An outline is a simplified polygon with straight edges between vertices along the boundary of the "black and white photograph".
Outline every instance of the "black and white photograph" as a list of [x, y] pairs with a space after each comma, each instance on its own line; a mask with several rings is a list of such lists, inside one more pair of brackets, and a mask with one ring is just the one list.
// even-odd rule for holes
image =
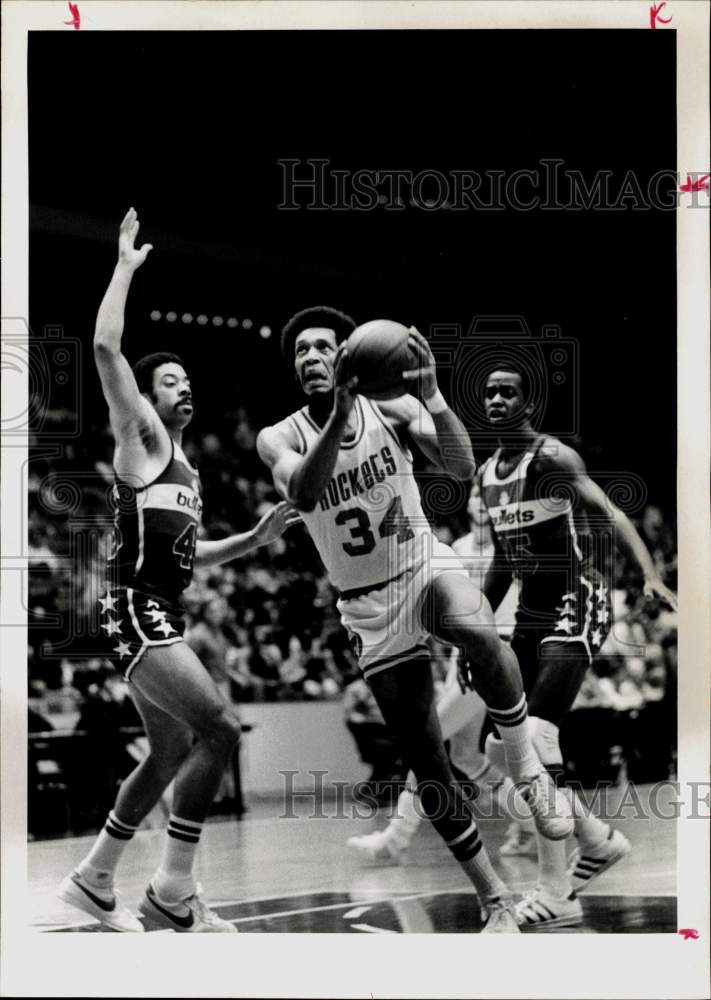
[[[5, 5], [4, 29], [23, 41], [4, 70], [3, 205], [3, 404], [3, 952], [10, 972], [3, 995], [117, 996], [101, 969], [111, 953], [125, 996], [704, 996], [708, 974], [709, 660], [708, 3], [130, 4], [79, 2]], [[203, 982], [192, 967], [212, 952], [173, 937], [231, 933]], [[46, 951], [67, 964], [58, 983], [31, 960]], [[317, 943], [340, 967], [318, 969]], [[509, 935], [484, 952], [476, 935]], [[161, 981], [150, 954], [176, 977]]]

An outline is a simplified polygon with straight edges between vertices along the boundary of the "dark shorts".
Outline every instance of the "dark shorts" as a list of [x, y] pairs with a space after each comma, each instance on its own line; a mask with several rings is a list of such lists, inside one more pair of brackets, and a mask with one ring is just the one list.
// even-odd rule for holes
[[612, 626], [612, 609], [610, 589], [604, 577], [596, 571], [592, 570], [578, 577], [571, 589], [564, 593], [552, 596], [545, 606], [540, 607], [538, 614], [527, 611], [518, 613], [511, 644], [520, 664], [526, 692], [530, 692], [537, 677], [539, 656], [546, 647], [555, 647], [558, 655], [575, 659], [585, 658], [589, 665], [600, 650]]
[[180, 609], [162, 598], [127, 588], [116, 588], [108, 591], [99, 602], [99, 613], [100, 629], [103, 637], [101, 654], [107, 659], [129, 680], [131, 673], [148, 648], [169, 645], [183, 641], [185, 623]]

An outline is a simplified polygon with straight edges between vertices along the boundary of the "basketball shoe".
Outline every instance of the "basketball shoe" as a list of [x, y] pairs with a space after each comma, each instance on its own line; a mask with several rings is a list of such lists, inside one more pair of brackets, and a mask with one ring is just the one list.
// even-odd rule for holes
[[191, 932], [195, 933], [220, 932], [237, 933], [237, 928], [231, 923], [219, 917], [214, 911], [210, 910], [201, 898], [202, 888], [198, 883], [194, 894], [176, 903], [169, 903], [159, 898], [150, 882], [138, 907], [139, 911], [153, 923], [157, 923], [164, 928], [169, 928], [179, 933]]
[[145, 932], [141, 922], [126, 908], [118, 905], [117, 894], [112, 886], [99, 888], [88, 882], [78, 871], [74, 870], [61, 882], [56, 895], [64, 902], [95, 918], [107, 929], [118, 932]]

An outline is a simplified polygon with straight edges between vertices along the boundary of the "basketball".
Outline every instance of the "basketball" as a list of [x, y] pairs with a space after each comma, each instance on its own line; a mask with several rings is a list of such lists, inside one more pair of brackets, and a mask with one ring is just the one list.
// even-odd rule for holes
[[411, 390], [402, 377], [402, 372], [417, 367], [417, 359], [410, 349], [408, 341], [409, 331], [403, 324], [384, 319], [377, 319], [361, 325], [350, 334], [346, 344], [352, 373], [358, 377], [357, 392], [375, 400], [395, 399]]

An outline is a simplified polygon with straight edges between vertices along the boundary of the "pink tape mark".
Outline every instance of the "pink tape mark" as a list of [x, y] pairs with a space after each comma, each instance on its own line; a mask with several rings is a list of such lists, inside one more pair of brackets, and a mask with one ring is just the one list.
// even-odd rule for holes
[[73, 26], [75, 30], [79, 30], [81, 25], [81, 20], [78, 5], [79, 4], [73, 3], [69, 0], [68, 5], [72, 16], [72, 20], [63, 22], [66, 26]]
[[672, 20], [671, 16], [666, 19], [660, 16], [662, 10], [666, 5], [666, 0], [661, 0], [663, 1], [650, 7], [650, 29], [655, 30], [657, 25], [657, 21], [661, 24], [668, 24]]
[[687, 178], [686, 182], [680, 185], [680, 191], [689, 192], [707, 190], [709, 186], [708, 180], [711, 174], [703, 175], [694, 181], [687, 173]]
[[683, 928], [685, 929], [680, 929], [676, 932], [686, 940], [699, 940], [699, 934], [698, 930], [691, 928]]

